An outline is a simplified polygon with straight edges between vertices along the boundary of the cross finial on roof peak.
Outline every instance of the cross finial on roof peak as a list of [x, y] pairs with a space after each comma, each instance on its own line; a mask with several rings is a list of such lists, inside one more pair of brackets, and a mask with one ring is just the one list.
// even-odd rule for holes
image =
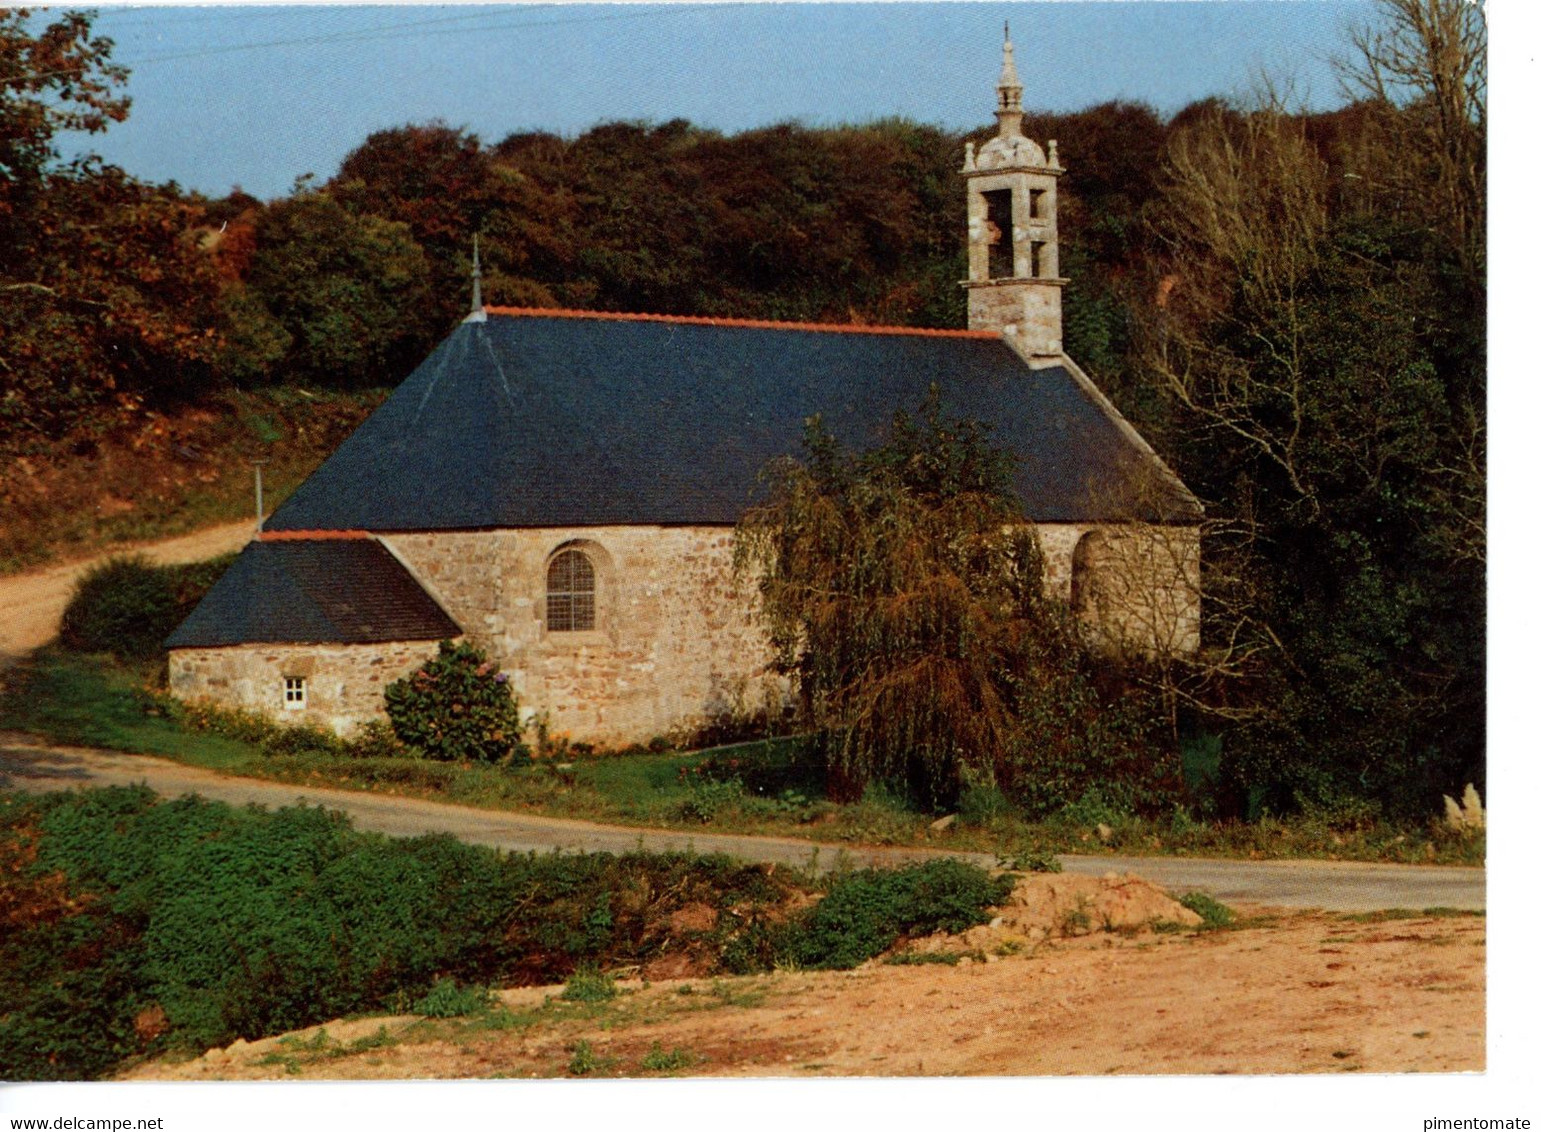
[[997, 88], [998, 94], [997, 118], [1000, 124], [1000, 136], [1009, 138], [1019, 135], [1022, 112], [1022, 86], [1014, 63], [1014, 51], [1007, 20], [1004, 27], [1003, 62]]
[[1021, 83], [1015, 66], [1013, 45], [1011, 41], [1008, 22], [1005, 26], [1003, 49], [1003, 64], [998, 86], [1004, 102], [1009, 91], [1016, 95], [1015, 102], [1020, 106]]

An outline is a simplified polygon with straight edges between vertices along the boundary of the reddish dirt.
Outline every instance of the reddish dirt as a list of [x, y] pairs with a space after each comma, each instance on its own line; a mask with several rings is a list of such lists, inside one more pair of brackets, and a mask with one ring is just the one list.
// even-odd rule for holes
[[233, 1046], [181, 1064], [153, 1063], [128, 1075], [137, 1079], [368, 1079], [557, 1076], [572, 1073], [579, 1041], [587, 1042], [591, 1075], [650, 1075], [642, 1059], [678, 1049], [681, 1075], [723, 1076], [1201, 1074], [1471, 1071], [1484, 1068], [1485, 920], [1468, 916], [1365, 921], [1317, 913], [1287, 913], [1219, 932], [1094, 932], [952, 967], [870, 965], [848, 973], [781, 973], [757, 978], [636, 983], [611, 1004], [563, 1004], [552, 987], [508, 991], [502, 1029], [468, 1020], [422, 1021], [400, 1017], [353, 1020], [283, 1038]]

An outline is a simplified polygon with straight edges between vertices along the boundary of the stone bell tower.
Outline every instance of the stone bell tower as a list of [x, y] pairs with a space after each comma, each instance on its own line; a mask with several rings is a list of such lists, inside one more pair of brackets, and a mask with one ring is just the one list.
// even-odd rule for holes
[[972, 143], [967, 144], [962, 172], [967, 184], [968, 254], [969, 329], [1002, 332], [1025, 354], [1048, 357], [1062, 354], [1061, 292], [1066, 280], [1059, 277], [1056, 184], [1064, 169], [1059, 165], [1056, 141], [1049, 141], [1047, 154], [1032, 140], [1022, 135], [1022, 89], [1015, 66], [1008, 24], [995, 114], [999, 132], [976, 152]]

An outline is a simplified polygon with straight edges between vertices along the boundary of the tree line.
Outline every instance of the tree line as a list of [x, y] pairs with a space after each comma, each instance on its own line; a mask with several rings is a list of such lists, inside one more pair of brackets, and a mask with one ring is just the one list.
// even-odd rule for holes
[[[1060, 208], [1066, 346], [1205, 502], [1206, 645], [1199, 664], [1174, 661], [1153, 677], [1189, 734], [1224, 737], [1211, 806], [1231, 814], [1308, 805], [1348, 811], [1361, 804], [1414, 813], [1483, 773], [1485, 597], [1485, 30], [1480, 9], [1454, 0], [1382, 0], [1376, 21], [1344, 43], [1347, 104], [1332, 112], [1302, 113], [1276, 90], [1247, 102], [1203, 100], [1166, 119], [1140, 103], [1112, 102], [1070, 114], [1028, 114], [1027, 133], [1058, 140], [1066, 166]], [[574, 138], [522, 132], [493, 144], [439, 121], [371, 134], [325, 182], [303, 177], [289, 194], [266, 203], [237, 190], [220, 199], [141, 181], [94, 158], [59, 159], [58, 133], [101, 131], [127, 115], [123, 72], [85, 14], [38, 17], [8, 9], [0, 18], [0, 444], [12, 452], [105, 427], [144, 406], [193, 401], [214, 388], [285, 383], [350, 388], [396, 384], [462, 316], [469, 302], [470, 237], [479, 234], [489, 303], [937, 327], [964, 325], [962, 143], [986, 138], [895, 119], [822, 130], [788, 123], [727, 136], [686, 123], [604, 123]]]

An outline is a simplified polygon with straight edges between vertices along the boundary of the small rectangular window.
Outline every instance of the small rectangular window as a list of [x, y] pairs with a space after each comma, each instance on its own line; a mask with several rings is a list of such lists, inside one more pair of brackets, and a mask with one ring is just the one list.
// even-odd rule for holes
[[305, 677], [284, 677], [284, 707], [288, 710], [298, 710], [306, 707], [307, 691], [307, 682]]
[[1039, 189], [1029, 190], [1030, 201], [1029, 216], [1034, 219], [1044, 219], [1046, 215], [1046, 204], [1047, 190]]
[[1046, 267], [1046, 258], [1047, 242], [1039, 241], [1033, 241], [1031, 245], [1031, 275], [1035, 278], [1043, 278], [1049, 276]]

